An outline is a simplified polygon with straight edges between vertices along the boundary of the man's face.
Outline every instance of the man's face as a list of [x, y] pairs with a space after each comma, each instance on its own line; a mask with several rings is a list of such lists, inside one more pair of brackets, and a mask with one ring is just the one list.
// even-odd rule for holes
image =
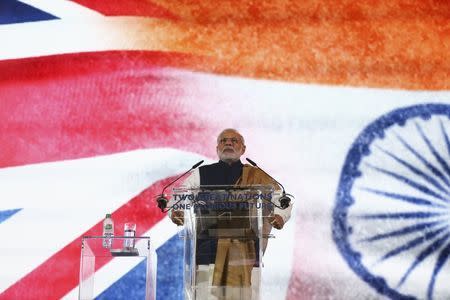
[[218, 140], [218, 144], [216, 148], [219, 159], [225, 162], [233, 162], [239, 160], [241, 156], [245, 151], [245, 145], [243, 145], [241, 138], [236, 132], [232, 131], [226, 131], [222, 133]]

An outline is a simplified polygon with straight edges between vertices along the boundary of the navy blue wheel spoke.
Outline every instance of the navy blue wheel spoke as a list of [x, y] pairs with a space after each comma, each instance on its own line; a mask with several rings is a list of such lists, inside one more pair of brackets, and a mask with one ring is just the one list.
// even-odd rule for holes
[[402, 277], [397, 286], [397, 288], [401, 287], [405, 281], [406, 281], [409, 276], [410, 273], [423, 261], [429, 256], [438, 250], [445, 242], [449, 240], [450, 234], [449, 232], [442, 237], [435, 241], [418, 255], [415, 260], [408, 269]]
[[441, 200], [444, 202], [449, 202], [449, 199], [442, 197], [442, 196], [426, 186], [418, 183], [406, 177], [379, 167], [374, 166], [368, 163], [366, 163], [366, 165], [375, 170], [379, 172], [389, 176], [410, 186], [421, 192], [434, 197], [437, 199]]
[[412, 212], [390, 213], [367, 214], [365, 214], [358, 215], [355, 217], [362, 219], [423, 219], [436, 217], [446, 215], [449, 213], [427, 212], [420, 211], [418, 212]]
[[445, 220], [441, 220], [437, 221], [424, 223], [420, 223], [409, 226], [404, 227], [400, 229], [385, 233], [381, 234], [378, 234], [371, 237], [360, 240], [360, 242], [372, 242], [388, 238], [405, 235], [415, 232], [419, 232], [423, 230], [428, 230], [439, 225], [443, 225], [441, 224], [447, 221]]
[[[445, 171], [448, 176], [450, 173], [450, 168], [449, 166], [442, 157], [437, 151], [430, 141], [426, 136], [419, 124], [416, 123], [416, 127], [419, 132], [419, 133], [429, 149], [433, 155]], [[442, 180], [446, 183], [448, 187], [450, 186], [450, 182], [449, 182], [447, 177], [439, 171], [437, 172], [442, 176]]]
[[403, 252], [413, 248], [430, 240], [436, 237], [437, 235], [445, 230], [449, 231], [448, 230], [447, 226], [444, 226], [434, 231], [429, 232], [420, 237], [414, 239], [406, 243], [405, 244], [390, 251], [380, 258], [378, 262], [380, 262], [397, 255]]
[[377, 147], [378, 149], [398, 162], [409, 169], [412, 172], [425, 180], [437, 188], [441, 191], [448, 195], [449, 193], [448, 189], [444, 187], [436, 180], [411, 164], [402, 159], [388, 151], [378, 146]]
[[394, 193], [383, 191], [376, 189], [362, 187], [358, 189], [360, 189], [364, 191], [378, 195], [383, 196], [389, 199], [397, 200], [417, 205], [444, 208], [448, 208], [448, 205], [445, 205], [424, 199], [422, 198], [405, 195]]
[[433, 292], [436, 279], [437, 276], [447, 260], [450, 254], [450, 244], [448, 244], [440, 253], [440, 255], [439, 255], [434, 269], [432, 275], [427, 291], [427, 298], [431, 300], [432, 298], [433, 300]]
[[404, 146], [420, 160], [432, 173], [443, 181], [446, 182], [446, 179], [442, 173], [432, 164], [428, 161], [410, 145], [401, 137], [398, 135], [396, 135], [396, 136]]
[[440, 121], [440, 127], [445, 141], [447, 148], [448, 154], [450, 157], [450, 140], [448, 136], [446, 130], [445, 132], [444, 126], [441, 120]]

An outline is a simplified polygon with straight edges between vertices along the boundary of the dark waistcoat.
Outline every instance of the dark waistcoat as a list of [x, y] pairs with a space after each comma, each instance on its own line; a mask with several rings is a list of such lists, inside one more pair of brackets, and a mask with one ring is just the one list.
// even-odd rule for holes
[[230, 165], [224, 162], [220, 161], [210, 165], [203, 166], [199, 168], [200, 178], [200, 185], [234, 185], [242, 175], [243, 165], [240, 160]]
[[[220, 161], [210, 165], [203, 166], [199, 168], [200, 178], [200, 185], [234, 185], [242, 175], [243, 165], [240, 160], [230, 165], [224, 162]], [[217, 247], [217, 241], [209, 239], [199, 239], [197, 242], [196, 257], [197, 255], [197, 264], [207, 265], [215, 262]]]

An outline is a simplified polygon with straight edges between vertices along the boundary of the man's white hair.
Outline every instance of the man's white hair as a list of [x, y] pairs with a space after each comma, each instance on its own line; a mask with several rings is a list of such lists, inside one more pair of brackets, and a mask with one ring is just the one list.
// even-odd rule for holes
[[219, 144], [221, 137], [225, 132], [229, 132], [229, 131], [233, 132], [239, 136], [243, 145], [245, 145], [245, 141], [244, 138], [236, 129], [232, 128], [228, 128], [224, 129], [218, 136], [217, 139], [217, 143]]

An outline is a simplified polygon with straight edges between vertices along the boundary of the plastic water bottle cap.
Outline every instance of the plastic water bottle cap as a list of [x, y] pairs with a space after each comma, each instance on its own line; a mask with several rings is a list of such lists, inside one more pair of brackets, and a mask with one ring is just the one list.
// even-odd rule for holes
[[111, 214], [107, 213], [109, 214], [106, 214], [106, 218], [111, 218]]

